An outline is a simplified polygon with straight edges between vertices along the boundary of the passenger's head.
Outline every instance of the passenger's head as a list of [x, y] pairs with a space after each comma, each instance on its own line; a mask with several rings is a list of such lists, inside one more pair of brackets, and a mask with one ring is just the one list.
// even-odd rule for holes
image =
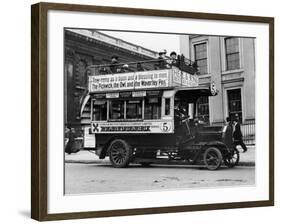
[[175, 105], [174, 106], [176, 109], [180, 107], [180, 100], [179, 99], [175, 99]]
[[166, 55], [167, 51], [165, 50], [162, 51], [158, 53], [159, 55], [159, 57], [164, 57]]
[[178, 58], [177, 57], [176, 51], [175, 53], [174, 51], [170, 53], [170, 57], [174, 59]]
[[113, 62], [117, 62], [118, 60], [118, 56], [117, 55], [113, 55], [111, 58], [112, 63]]
[[164, 57], [164, 53], [163, 52], [159, 52], [159, 57], [162, 57], [160, 58]]

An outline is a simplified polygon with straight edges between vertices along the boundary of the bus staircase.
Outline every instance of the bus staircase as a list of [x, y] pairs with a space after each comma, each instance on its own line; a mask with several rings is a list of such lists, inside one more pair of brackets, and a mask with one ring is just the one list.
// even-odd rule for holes
[[[83, 106], [82, 104], [80, 116], [81, 122], [81, 124], [89, 124], [91, 121], [91, 101], [89, 95], [86, 95], [82, 100], [82, 101], [84, 104]], [[88, 100], [86, 99], [87, 97], [88, 99]]]

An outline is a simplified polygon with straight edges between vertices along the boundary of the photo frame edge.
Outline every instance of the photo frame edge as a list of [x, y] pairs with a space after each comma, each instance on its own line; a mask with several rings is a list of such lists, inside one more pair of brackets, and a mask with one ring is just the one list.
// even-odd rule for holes
[[41, 3], [39, 3], [31, 6], [31, 59], [32, 57], [31, 64], [31, 218], [41, 221], [47, 217], [47, 127], [47, 53], [47, 12], [46, 8], [42, 7]]
[[[269, 206], [274, 206], [274, 17], [246, 16], [191, 12], [128, 8], [100, 6], [54, 3], [49, 3], [45, 2], [35, 4], [31, 6], [31, 101], [31, 218], [40, 221], [70, 219], [119, 216], [168, 213], [177, 212], [198, 211], [224, 209]], [[153, 16], [157, 16], [219, 20], [266, 23], [269, 24], [269, 85], [269, 98], [270, 96], [269, 105], [269, 133], [270, 137], [269, 148], [269, 200], [261, 201], [226, 203], [197, 205], [147, 208], [120, 210], [94, 211], [53, 214], [48, 214], [47, 207], [47, 115], [47, 14], [48, 10], [65, 10], [70, 11], [93, 12]]]

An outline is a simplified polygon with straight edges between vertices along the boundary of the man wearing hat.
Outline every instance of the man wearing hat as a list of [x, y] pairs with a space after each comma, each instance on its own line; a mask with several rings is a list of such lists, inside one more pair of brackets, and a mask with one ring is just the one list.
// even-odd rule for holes
[[161, 69], [166, 69], [167, 67], [167, 63], [165, 58], [166, 52], [166, 50], [164, 50], [158, 53], [159, 56], [158, 59], [158, 63], [156, 64], [156, 68]]
[[109, 67], [111, 72], [113, 73], [117, 73], [118, 71], [118, 56], [117, 55], [113, 55], [111, 58], [111, 63]]
[[234, 144], [235, 148], [238, 144], [239, 145], [243, 148], [243, 152], [246, 152], [247, 150], [247, 148], [243, 141], [242, 137], [243, 137], [241, 130], [241, 128], [239, 122], [239, 118], [238, 114], [236, 114], [233, 122], [233, 131], [234, 129], [233, 134]]

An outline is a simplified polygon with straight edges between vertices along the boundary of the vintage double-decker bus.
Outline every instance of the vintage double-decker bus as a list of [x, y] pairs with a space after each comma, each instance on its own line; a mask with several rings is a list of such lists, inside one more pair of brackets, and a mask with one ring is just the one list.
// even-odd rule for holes
[[177, 67], [172, 66], [160, 69], [138, 70], [139, 63], [132, 63], [125, 66], [126, 70], [120, 69], [118, 73], [111, 73], [108, 65], [88, 66], [88, 94], [84, 97], [81, 109], [81, 123], [84, 129], [83, 148], [90, 150], [95, 150], [100, 159], [109, 156], [111, 162], [114, 167], [126, 167], [130, 163], [138, 163], [144, 165], [148, 165], [152, 163], [179, 164], [185, 164], [197, 166], [204, 166], [211, 170], [215, 170], [224, 164], [231, 168], [239, 162], [239, 152], [233, 147], [231, 126], [211, 126], [197, 119], [197, 100], [202, 96], [214, 96], [217, 94], [215, 86], [207, 87], [199, 86], [198, 76], [193, 67], [181, 70]]

